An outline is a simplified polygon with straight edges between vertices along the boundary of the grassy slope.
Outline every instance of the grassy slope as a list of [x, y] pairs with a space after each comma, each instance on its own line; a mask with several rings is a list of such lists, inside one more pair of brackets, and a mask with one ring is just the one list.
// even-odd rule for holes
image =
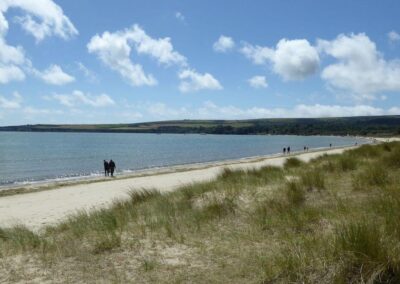
[[177, 283], [346, 283], [350, 282], [357, 283], [373, 280], [377, 283], [400, 283], [400, 143], [387, 143], [375, 146], [366, 145], [341, 155], [324, 156], [305, 164], [295, 158], [288, 159], [284, 169], [267, 167], [258, 171], [234, 172], [227, 170], [215, 181], [187, 186], [174, 192], [163, 195], [151, 190], [131, 194], [131, 200], [117, 202], [108, 210], [101, 210], [90, 213], [80, 212], [58, 226], [49, 228], [38, 234], [29, 231], [23, 227], [0, 230], [0, 282], [28, 281], [77, 282], [93, 282], [100, 281], [122, 283], [132, 282]]

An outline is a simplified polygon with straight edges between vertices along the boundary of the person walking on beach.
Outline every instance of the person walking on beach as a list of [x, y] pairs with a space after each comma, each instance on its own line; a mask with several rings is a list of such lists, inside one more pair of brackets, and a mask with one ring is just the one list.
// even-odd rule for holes
[[109, 164], [105, 159], [104, 162], [104, 172], [105, 176], [109, 176], [109, 172], [110, 168], [109, 169]]
[[287, 147], [287, 154], [290, 155], [290, 147], [291, 146]]
[[286, 152], [286, 148], [283, 148], [283, 153], [285, 156]]
[[111, 159], [109, 163], [109, 167], [112, 178], [113, 177], [114, 171], [116, 167], [115, 162]]

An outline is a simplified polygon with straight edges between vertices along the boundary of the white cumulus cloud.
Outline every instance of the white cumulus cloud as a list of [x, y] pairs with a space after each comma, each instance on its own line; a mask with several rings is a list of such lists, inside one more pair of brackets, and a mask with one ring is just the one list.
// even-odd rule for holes
[[329, 83], [332, 87], [349, 92], [357, 99], [374, 99], [377, 93], [389, 91], [400, 91], [400, 61], [396, 60], [388, 61], [384, 59], [382, 54], [378, 51], [374, 42], [370, 40], [368, 36], [363, 33], [346, 35], [342, 34], [332, 41], [322, 40], [317, 41], [319, 50], [335, 58], [337, 62], [330, 64], [323, 69], [321, 77]]
[[0, 82], [1, 84], [5, 84], [11, 81], [21, 81], [25, 79], [25, 75], [23, 71], [17, 66], [13, 65], [4, 65], [0, 64]]
[[115, 104], [114, 100], [106, 94], [102, 94], [95, 96], [97, 95], [86, 94], [79, 90], [75, 90], [70, 94], [55, 94], [51, 97], [57, 101], [61, 104], [68, 107], [77, 107], [81, 105], [87, 105], [93, 107], [103, 107], [110, 106]]
[[21, 107], [22, 97], [18, 92], [14, 92], [11, 98], [7, 98], [3, 96], [0, 96], [0, 108], [7, 109], [18, 109]]
[[400, 40], [400, 35], [395, 31], [394, 30], [390, 31], [387, 35], [389, 40], [389, 42], [394, 43]]
[[25, 52], [21, 46], [12, 46], [7, 44], [4, 39], [0, 37], [0, 83], [5, 84], [12, 81], [20, 81], [25, 79], [25, 75], [22, 67], [28, 63], [25, 57]]
[[157, 84], [156, 79], [150, 74], [145, 74], [143, 67], [139, 64], [133, 63], [130, 57], [132, 48], [139, 54], [145, 54], [156, 60], [160, 64], [168, 66], [174, 64], [182, 66], [186, 66], [186, 58], [179, 53], [175, 51], [169, 37], [157, 39], [149, 37], [144, 30], [136, 24], [130, 28], [112, 33], [106, 31], [101, 35], [95, 35], [90, 41], [87, 46], [89, 52], [97, 55], [101, 61], [113, 70], [118, 72], [134, 86], [146, 85], [151, 86]]
[[88, 68], [81, 62], [75, 62], [78, 67], [78, 68], [90, 82], [95, 82], [97, 81], [97, 77], [96, 77], [95, 73]]
[[8, 45], [5, 38], [9, 28], [9, 23], [5, 15], [10, 8], [18, 9], [22, 11], [22, 16], [16, 17], [16, 22], [20, 24], [24, 30], [33, 35], [38, 42], [49, 36], [58, 36], [67, 39], [79, 33], [69, 19], [64, 14], [61, 8], [51, 0], [0, 0], [0, 83], [4, 84], [13, 81], [20, 81], [25, 79], [24, 68], [31, 68], [31, 62], [26, 58], [24, 50], [21, 46]]
[[248, 80], [249, 85], [254, 88], [267, 88], [268, 86], [265, 76], [254, 76]]
[[227, 36], [221, 35], [217, 41], [213, 44], [213, 48], [216, 52], [220, 52], [223, 53], [228, 51], [234, 48], [235, 44], [233, 39], [232, 38]]
[[178, 74], [179, 78], [181, 82], [179, 86], [179, 90], [184, 93], [197, 91], [202, 90], [218, 90], [222, 89], [222, 87], [218, 80], [214, 78], [211, 74], [207, 73], [201, 74], [192, 69], [185, 69]]
[[78, 34], [77, 30], [69, 19], [69, 18], [65, 16], [61, 7], [50, 0], [3, 0], [4, 4], [0, 6], [0, 10], [3, 15], [9, 8], [18, 8], [22, 10], [26, 13], [24, 16], [16, 17], [16, 21], [21, 25], [23, 29], [34, 36], [37, 41], [41, 41], [46, 37], [55, 35], [67, 39]]
[[185, 17], [184, 16], [181, 12], [177, 11], [175, 14], [175, 17], [179, 20], [183, 22], [185, 21]]
[[320, 60], [317, 49], [310, 44], [307, 40], [303, 39], [287, 40], [289, 39], [281, 39], [278, 43], [275, 48], [256, 46], [247, 43], [241, 48], [241, 52], [255, 64], [259, 64], [262, 65], [271, 62], [273, 71], [283, 77], [284, 80], [301, 80], [315, 73], [319, 66]]
[[34, 74], [48, 84], [57, 85], [64, 85], [75, 81], [74, 77], [64, 72], [60, 66], [56, 65], [52, 65], [43, 71], [33, 70]]

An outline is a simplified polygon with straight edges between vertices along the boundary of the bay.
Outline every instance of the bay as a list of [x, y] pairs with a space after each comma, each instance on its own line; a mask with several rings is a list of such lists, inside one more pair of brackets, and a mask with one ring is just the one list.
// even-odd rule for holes
[[117, 173], [134, 171], [159, 167], [235, 159], [281, 153], [283, 148], [290, 146], [292, 151], [302, 151], [305, 145], [311, 149], [332, 146], [334, 147], [366, 143], [367, 139], [351, 137], [315, 136], [265, 135], [234, 135], [160, 134], [93, 133], [0, 132], [0, 186], [15, 184], [22, 184], [48, 180], [58, 180], [92, 176], [100, 176], [103, 172], [103, 160], [113, 159], [117, 165]]

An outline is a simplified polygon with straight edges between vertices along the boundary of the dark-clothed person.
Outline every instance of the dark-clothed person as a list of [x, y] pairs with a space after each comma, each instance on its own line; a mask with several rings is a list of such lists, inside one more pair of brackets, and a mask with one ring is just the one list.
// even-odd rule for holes
[[111, 176], [113, 176], [116, 166], [115, 162], [112, 160], [110, 160], [109, 165]]
[[287, 147], [287, 153], [290, 154], [290, 147], [291, 146]]
[[109, 164], [105, 159], [104, 161], [104, 172], [105, 176], [109, 176], [110, 168], [109, 169]]

